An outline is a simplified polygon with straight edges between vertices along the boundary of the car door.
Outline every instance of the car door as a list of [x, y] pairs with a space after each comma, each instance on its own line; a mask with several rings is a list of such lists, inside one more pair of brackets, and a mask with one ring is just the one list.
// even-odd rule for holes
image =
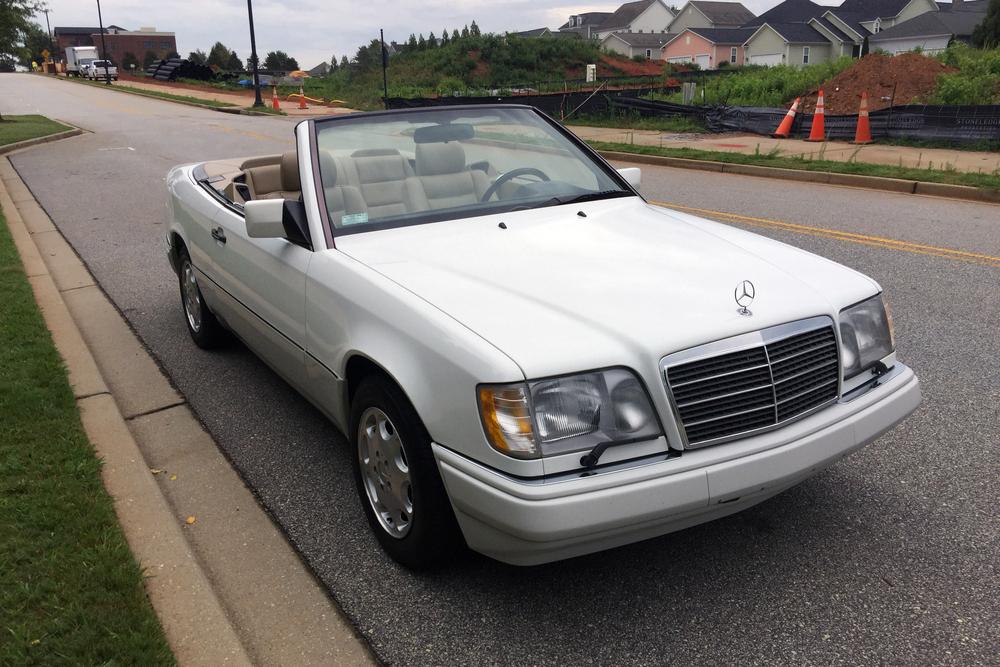
[[226, 304], [224, 318], [229, 326], [256, 352], [280, 374], [296, 385], [302, 376], [305, 335], [305, 278], [313, 251], [282, 238], [257, 239], [247, 236], [244, 216], [229, 208], [218, 211], [213, 219], [211, 255], [214, 280]]

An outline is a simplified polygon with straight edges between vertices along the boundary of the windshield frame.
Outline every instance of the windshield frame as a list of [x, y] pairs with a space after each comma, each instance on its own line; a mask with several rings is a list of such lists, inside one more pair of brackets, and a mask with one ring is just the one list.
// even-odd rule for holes
[[335, 247], [335, 237], [461, 219], [471, 219], [504, 213], [514, 210], [533, 210], [552, 206], [567, 205], [549, 201], [525, 208], [525, 202], [499, 202], [485, 210], [481, 210], [471, 215], [455, 215], [454, 211], [443, 209], [436, 213], [432, 211], [421, 212], [415, 219], [410, 220], [403, 217], [384, 222], [376, 222], [354, 227], [335, 227], [330, 219], [320, 172], [318, 149], [318, 131], [333, 124], [381, 116], [418, 115], [438, 110], [487, 112], [492, 109], [507, 110], [517, 109], [532, 113], [553, 129], [582, 153], [581, 159], [587, 159], [623, 191], [600, 199], [607, 199], [632, 196], [645, 200], [606, 159], [553, 118], [536, 108], [528, 105], [512, 104], [469, 104], [465, 105], [446, 105], [358, 113], [307, 120], [313, 182], [323, 229], [330, 248]]

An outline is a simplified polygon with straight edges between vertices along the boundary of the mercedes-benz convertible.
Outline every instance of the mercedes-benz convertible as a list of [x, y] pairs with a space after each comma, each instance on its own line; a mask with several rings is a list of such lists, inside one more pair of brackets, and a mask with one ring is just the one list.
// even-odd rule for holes
[[294, 130], [295, 148], [287, 153], [179, 166], [169, 173], [168, 255], [179, 279], [183, 318], [196, 345], [210, 349], [237, 337], [334, 422], [350, 443], [361, 507], [382, 548], [403, 565], [418, 567], [444, 562], [463, 544], [498, 560], [523, 566], [553, 561], [657, 536], [746, 509], [802, 481], [878, 437], [915, 409], [921, 399], [918, 379], [896, 356], [890, 311], [877, 282], [853, 270], [766, 237], [647, 203], [639, 193], [640, 169], [616, 169], [555, 121], [530, 107], [495, 105], [388, 111], [303, 121]]

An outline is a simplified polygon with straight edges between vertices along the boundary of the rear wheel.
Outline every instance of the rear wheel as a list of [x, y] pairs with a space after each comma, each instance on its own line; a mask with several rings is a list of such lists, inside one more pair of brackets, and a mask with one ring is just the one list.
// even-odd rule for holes
[[178, 257], [180, 294], [188, 331], [196, 345], [204, 349], [210, 349], [218, 347], [228, 342], [230, 338], [229, 334], [207, 307], [205, 303], [197, 280], [197, 276], [186, 248], [181, 248]]
[[361, 382], [352, 401], [350, 422], [354, 443], [355, 477], [361, 503], [370, 526], [383, 549], [400, 564], [415, 569], [437, 566], [461, 550], [462, 540], [430, 447], [430, 439], [413, 407], [399, 388], [385, 378], [373, 375]]

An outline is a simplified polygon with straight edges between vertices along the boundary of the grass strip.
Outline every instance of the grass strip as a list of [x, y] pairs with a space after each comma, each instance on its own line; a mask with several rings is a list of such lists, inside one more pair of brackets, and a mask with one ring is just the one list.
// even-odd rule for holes
[[[158, 98], [182, 103], [193, 104], [218, 108], [230, 108], [236, 105], [211, 99], [205, 99], [197, 97], [181, 95], [154, 90], [143, 89], [130, 86], [126, 84], [119, 83], [109, 86], [114, 90], [147, 97]], [[67, 81], [72, 81], [80, 84], [94, 86], [106, 87], [105, 82], [96, 82], [78, 78], [65, 77]]]
[[174, 660], [143, 586], [143, 573], [131, 553], [116, 518], [112, 501], [101, 483], [101, 464], [85, 435], [63, 365], [43, 321], [4, 219], [0, 214], [0, 455], [0, 664], [174, 665]]
[[4, 115], [0, 123], [0, 147], [19, 142], [50, 135], [69, 130], [69, 127], [40, 115], [20, 115], [16, 116]]
[[799, 156], [786, 156], [771, 154], [748, 154], [690, 149], [595, 141], [587, 141], [591, 146], [599, 150], [613, 151], [678, 158], [811, 171], [869, 176], [928, 182], [970, 186], [990, 190], [1000, 190], [1000, 173], [969, 173], [948, 169], [916, 168], [858, 162], [845, 162], [804, 158]]

